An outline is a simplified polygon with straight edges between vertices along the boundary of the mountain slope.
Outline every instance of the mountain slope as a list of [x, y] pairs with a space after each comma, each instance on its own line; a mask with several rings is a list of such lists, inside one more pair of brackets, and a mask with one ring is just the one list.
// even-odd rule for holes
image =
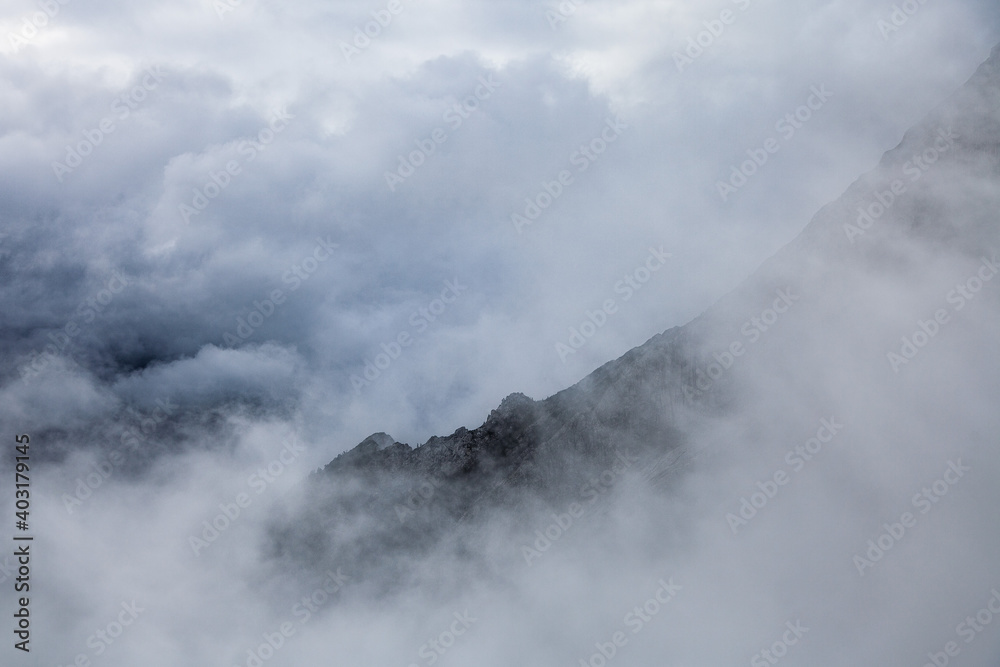
[[[964, 86], [905, 135], [899, 145], [885, 154], [877, 167], [854, 182], [840, 198], [821, 209], [802, 232], [737, 288], [687, 325], [670, 329], [598, 369], [573, 386], [539, 402], [517, 393], [508, 396], [480, 427], [432, 438], [415, 449], [377, 433], [335, 460], [310, 480], [311, 508], [304, 522], [275, 530], [281, 544], [302, 546], [316, 563], [355, 562], [396, 582], [406, 577], [408, 560], [437, 548], [460, 525], [491, 516], [499, 508], [528, 512], [571, 499], [581, 480], [605, 472], [621, 460], [633, 461], [641, 479], [662, 482], [693, 464], [717, 418], [742, 419], [748, 431], [768, 429], [754, 422], [790, 396], [816, 407], [796, 410], [789, 420], [810, 423], [824, 413], [822, 406], [839, 402], [843, 411], [862, 413], [866, 399], [897, 390], [898, 369], [886, 360], [900, 336], [928, 313], [920, 304], [938, 302], [956, 265], [973, 271], [998, 243], [996, 211], [1000, 209], [1000, 45]], [[888, 293], [899, 309], [883, 307]]]

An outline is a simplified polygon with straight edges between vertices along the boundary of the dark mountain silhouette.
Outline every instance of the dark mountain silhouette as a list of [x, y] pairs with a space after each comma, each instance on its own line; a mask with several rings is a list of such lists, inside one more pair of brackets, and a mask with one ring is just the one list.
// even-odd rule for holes
[[[866, 290], [863, 275], [885, 275], [905, 281], [909, 271], [919, 271], [900, 247], [940, 248], [975, 259], [996, 245], [997, 178], [1000, 173], [1000, 45], [967, 83], [903, 137], [899, 145], [885, 154], [876, 168], [853, 183], [839, 199], [823, 207], [801, 233], [738, 287], [689, 324], [667, 330], [589, 374], [578, 383], [542, 401], [512, 393], [475, 429], [462, 428], [413, 448], [377, 432], [312, 476], [308, 482], [311, 500], [308, 520], [274, 528], [281, 555], [296, 554], [319, 566], [348, 562], [362, 576], [377, 572], [379, 582], [405, 582], [411, 557], [425, 554], [447, 542], [463, 525], [483, 521], [499, 508], [516, 511], [573, 497], [582, 479], [599, 474], [627, 456], [643, 479], [663, 485], [698, 459], [688, 445], [703, 422], [744, 409], [760, 398], [748, 369], [768, 364], [773, 375], [803, 387], [830, 388], [830, 370], [782, 354], [782, 345], [808, 345], [836, 330], [838, 308]], [[885, 375], [885, 345], [857, 349], [858, 359]]]

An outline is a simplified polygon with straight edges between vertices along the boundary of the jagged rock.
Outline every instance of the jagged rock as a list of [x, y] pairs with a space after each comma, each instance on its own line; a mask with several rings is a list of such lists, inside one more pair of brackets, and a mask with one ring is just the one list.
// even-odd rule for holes
[[[965, 87], [905, 136], [898, 147], [886, 153], [877, 168], [851, 185], [839, 199], [822, 208], [800, 235], [769, 260], [745, 282], [687, 325], [670, 329], [598, 369], [573, 386], [539, 402], [519, 393], [510, 394], [474, 431], [462, 428], [413, 448], [376, 433], [312, 477], [313, 513], [303, 525], [282, 529], [281, 540], [313, 545], [312, 555], [322, 566], [350, 560], [384, 573], [394, 572], [401, 577], [408, 557], [441, 542], [464, 521], [497, 507], [516, 507], [527, 495], [552, 504], [572, 493], [581, 476], [605, 469], [624, 452], [642, 462], [644, 479], [665, 483], [690, 460], [684, 449], [690, 424], [730, 409], [739, 394], [730, 390], [738, 373], [711, 374], [711, 364], [725, 364], [726, 346], [739, 337], [740, 324], [758, 314], [780, 288], [810, 296], [812, 307], [818, 309], [831, 285], [848, 284], [859, 270], [892, 270], [896, 246], [905, 236], [931, 245], [945, 240], [958, 252], [977, 253], [996, 235], [997, 183], [1000, 161], [1000, 45]], [[930, 179], [908, 183], [909, 196], [894, 202], [894, 210], [864, 231], [865, 245], [854, 247], [851, 228], [861, 206], [869, 203], [906, 169], [907, 160], [941, 142], [942, 132], [948, 132], [955, 149], [939, 158], [968, 182], [983, 181], [992, 187], [970, 188], [961, 197], [976, 197], [980, 218], [959, 219], [948, 211], [957, 204], [930, 186]]]

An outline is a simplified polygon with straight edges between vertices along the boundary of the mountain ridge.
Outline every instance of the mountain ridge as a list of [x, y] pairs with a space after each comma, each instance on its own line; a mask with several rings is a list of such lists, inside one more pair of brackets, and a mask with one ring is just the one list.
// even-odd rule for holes
[[[915, 144], [942, 131], [943, 126], [969, 117], [969, 110], [980, 110], [985, 105], [990, 113], [1000, 108], [1000, 44], [996, 44], [986, 59], [965, 83], [905, 132], [896, 146], [884, 152], [876, 166], [855, 179], [838, 198], [821, 207], [801, 231], [762, 263], [743, 281], [686, 324], [673, 327], [657, 334], [613, 360], [606, 362], [572, 385], [536, 402], [519, 392], [510, 393], [479, 428], [470, 431], [463, 426], [448, 436], [433, 436], [424, 443], [415, 447], [404, 445], [411, 453], [426, 447], [440, 447], [452, 439], [464, 440], [469, 434], [481, 431], [493, 420], [512, 418], [514, 412], [522, 422], [526, 411], [551, 408], [554, 415], [560, 413], [559, 405], [575, 394], [594, 390], [590, 385], [599, 384], [602, 378], [614, 375], [637, 356], [645, 356], [657, 347], [661, 353], [674, 351], [667, 348], [690, 336], [733, 302], [747, 302], [746, 295], [758, 282], [781, 283], [771, 274], [781, 274], [780, 263], [790, 255], [797, 259], [803, 255], [802, 246], [811, 242], [829, 241], [839, 233], [853, 244], [853, 240], [844, 229], [843, 216], [853, 214], [857, 206], [885, 185], [882, 172], [903, 166]], [[995, 141], [986, 148], [995, 155], [1000, 151], [1000, 127], [994, 121]], [[370, 437], [348, 452], [358, 452]], [[517, 409], [504, 409], [507, 404], [517, 402]], [[333, 460], [328, 467], [341, 460], [342, 455]], [[391, 457], [400, 455], [395, 449]], [[963, 134], [958, 130], [957, 141]]]
[[[868, 304], [859, 298], [876, 278], [917, 291], [929, 272], [913, 259], [934, 250], [941, 256], [969, 259], [996, 240], [997, 183], [1000, 175], [1000, 51], [999, 44], [966, 82], [904, 134], [899, 143], [811, 218], [802, 231], [761, 264], [747, 278], [688, 323], [662, 331], [564, 389], [540, 401], [512, 392], [474, 430], [463, 427], [413, 448], [377, 432], [309, 477], [311, 521], [278, 530], [284, 544], [307, 544], [312, 557], [323, 562], [362, 562], [388, 576], [378, 578], [386, 587], [407, 577], [404, 555], [417, 555], [439, 547], [454, 528], [504, 508], [518, 511], [558, 506], [578, 494], [581, 480], [608, 472], [623, 456], [638, 462], [635, 473], [662, 488], [702, 454], [689, 446], [711, 420], [769, 396], [753, 382], [787, 383], [794, 392], [874, 391], [867, 385], [840, 387], [839, 369], [822, 367], [822, 354], [806, 355], [807, 359], [783, 358], [781, 346], [802, 339], [811, 351], [838, 342], [824, 339], [840, 304], [856, 305], [855, 321], [866, 321]], [[887, 371], [882, 333], [891, 341], [897, 326], [910, 326], [906, 308], [898, 317], [891, 307], [859, 340], [875, 344], [850, 350], [846, 358], [867, 382]], [[360, 522], [367, 527], [362, 537], [352, 529]]]

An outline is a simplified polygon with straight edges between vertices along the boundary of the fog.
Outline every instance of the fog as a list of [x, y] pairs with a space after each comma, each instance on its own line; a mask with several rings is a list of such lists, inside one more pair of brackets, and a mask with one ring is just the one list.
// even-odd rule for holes
[[[997, 506], [998, 280], [999, 13], [990, 2], [872, 4], [839, 1], [780, 7], [753, 2], [401, 3], [217, 3], [8, 4], [3, 11], [0, 298], [3, 315], [0, 416], [10, 448], [2, 463], [3, 538], [14, 537], [14, 434], [31, 435], [31, 653], [3, 645], [5, 665], [471, 665], [994, 664], [1000, 654]], [[443, 484], [426, 470], [321, 470], [373, 432], [413, 447], [483, 423], [512, 391], [541, 401], [602, 368], [565, 402], [585, 416], [576, 422], [546, 403], [550, 439], [529, 474], [514, 470], [497, 489]], [[12, 547], [0, 561], [6, 618], [16, 610]]]

